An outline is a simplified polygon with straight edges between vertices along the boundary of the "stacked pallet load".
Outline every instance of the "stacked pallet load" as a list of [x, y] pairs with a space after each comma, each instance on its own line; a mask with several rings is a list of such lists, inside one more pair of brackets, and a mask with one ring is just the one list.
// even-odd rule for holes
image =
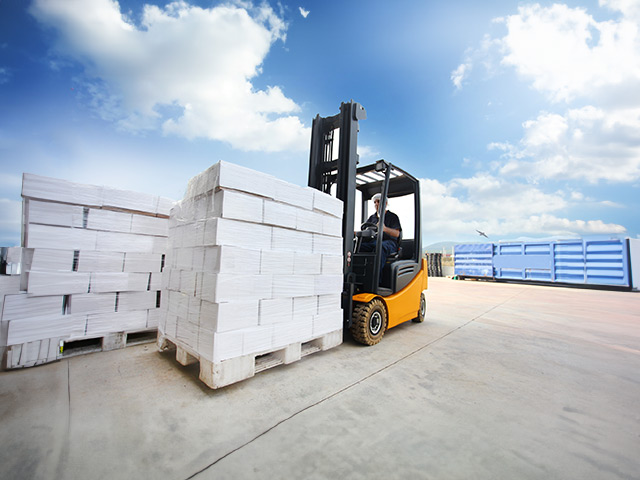
[[20, 277], [22, 250], [22, 247], [2, 247], [0, 250], [0, 359], [3, 359], [7, 344], [7, 336], [8, 324], [2, 320], [2, 314], [5, 296], [17, 294], [20, 292]]
[[265, 368], [298, 360], [304, 355], [339, 345], [342, 341], [343, 314], [341, 309], [342, 273], [342, 202], [314, 189], [293, 185], [266, 174], [225, 162], [221, 162], [190, 180], [185, 198], [171, 209], [167, 261], [164, 280], [162, 315], [159, 326], [158, 344], [161, 351], [175, 344], [177, 361], [184, 365], [200, 361], [200, 379], [212, 389], [248, 378]]
[[55, 360], [66, 354], [121, 348], [136, 339], [152, 340], [157, 330], [161, 299], [162, 272], [167, 243], [168, 215], [173, 202], [157, 196], [99, 186], [81, 184], [28, 174], [23, 175], [23, 242], [20, 293], [5, 295], [1, 319], [7, 330], [6, 368], [30, 366]]

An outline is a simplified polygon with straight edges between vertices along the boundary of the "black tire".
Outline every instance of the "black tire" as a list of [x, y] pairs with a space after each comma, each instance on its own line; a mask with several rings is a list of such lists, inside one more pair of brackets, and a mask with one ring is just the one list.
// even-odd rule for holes
[[415, 319], [411, 320], [415, 323], [420, 323], [424, 322], [426, 315], [427, 311], [426, 296], [424, 292], [422, 292], [421, 295], [420, 307], [419, 308], [418, 315]]
[[383, 336], [387, 327], [387, 312], [383, 301], [376, 297], [368, 303], [359, 303], [354, 306], [350, 331], [354, 339], [358, 342], [370, 346], [379, 343]]

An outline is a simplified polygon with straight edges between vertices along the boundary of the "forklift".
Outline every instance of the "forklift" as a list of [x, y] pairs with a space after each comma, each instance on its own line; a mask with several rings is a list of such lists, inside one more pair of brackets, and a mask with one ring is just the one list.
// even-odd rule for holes
[[[357, 141], [360, 120], [366, 119], [366, 111], [359, 103], [351, 101], [341, 104], [339, 115], [321, 118], [319, 114], [313, 119], [309, 168], [309, 186], [335, 196], [343, 202], [342, 234], [343, 238], [343, 267], [344, 281], [341, 301], [344, 317], [344, 327], [356, 341], [365, 345], [375, 345], [381, 340], [386, 330], [409, 320], [418, 323], [424, 322], [427, 307], [425, 292], [428, 285], [427, 264], [422, 255], [421, 238], [420, 194], [419, 181], [407, 172], [382, 159], [368, 166], [358, 166]], [[356, 208], [360, 207], [360, 219], [368, 219], [368, 205], [375, 194], [380, 194], [379, 213], [379, 224], [383, 226], [388, 199], [401, 200], [407, 211], [413, 211], [413, 238], [399, 237], [398, 251], [388, 256], [381, 270], [382, 234], [377, 231], [378, 225], [363, 223], [358, 232], [354, 229]], [[375, 252], [359, 251], [363, 241], [375, 241]]]

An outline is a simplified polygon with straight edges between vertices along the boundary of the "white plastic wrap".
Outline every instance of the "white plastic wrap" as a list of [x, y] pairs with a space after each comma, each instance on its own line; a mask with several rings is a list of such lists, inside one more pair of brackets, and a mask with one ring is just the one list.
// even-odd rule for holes
[[31, 199], [25, 199], [25, 206], [27, 213], [28, 222], [31, 223], [70, 227], [83, 227], [83, 207], [75, 205], [64, 204], [53, 202], [39, 201]]
[[227, 188], [251, 193], [269, 198], [274, 198], [276, 194], [276, 185], [278, 181], [275, 177], [241, 166], [226, 162], [219, 162], [217, 165], [218, 173], [218, 177], [214, 187]]
[[82, 272], [49, 272], [31, 271], [26, 273], [27, 279], [27, 291], [29, 295], [34, 296], [63, 295], [77, 293], [87, 293], [89, 288], [90, 274]]
[[86, 293], [84, 294], [75, 294], [71, 295], [70, 312], [75, 315], [105, 313], [115, 313], [116, 293]]
[[85, 229], [52, 226], [33, 224], [26, 225], [26, 242], [25, 247], [30, 248], [41, 248], [58, 249], [62, 248], [70, 250], [96, 250], [96, 244], [98, 232]]
[[158, 201], [157, 205], [156, 214], [168, 217], [171, 209], [175, 203], [175, 201], [171, 199], [163, 197], [158, 197]]
[[78, 255], [78, 260], [77, 271], [82, 272], [122, 272], [124, 261], [124, 253], [112, 252], [86, 251], [80, 251]]
[[161, 236], [166, 237], [168, 233], [169, 222], [167, 218], [147, 216], [145, 215], [133, 214], [131, 224], [131, 233], [145, 235]]
[[267, 325], [277, 323], [293, 322], [293, 298], [277, 298], [275, 299], [264, 299], [260, 300], [259, 319], [258, 323], [261, 325]]

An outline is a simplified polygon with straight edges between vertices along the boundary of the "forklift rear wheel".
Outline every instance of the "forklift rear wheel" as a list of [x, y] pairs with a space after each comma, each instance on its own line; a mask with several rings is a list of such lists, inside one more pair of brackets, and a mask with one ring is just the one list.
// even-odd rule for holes
[[360, 343], [371, 346], [379, 343], [382, 338], [387, 327], [387, 312], [384, 304], [378, 297], [367, 303], [362, 303], [354, 305], [352, 320], [352, 324], [350, 330], [354, 339]]
[[426, 296], [424, 292], [422, 292], [421, 295], [420, 308], [419, 306], [418, 316], [414, 319], [413, 320], [414, 323], [423, 323], [426, 316], [427, 307], [426, 302]]

